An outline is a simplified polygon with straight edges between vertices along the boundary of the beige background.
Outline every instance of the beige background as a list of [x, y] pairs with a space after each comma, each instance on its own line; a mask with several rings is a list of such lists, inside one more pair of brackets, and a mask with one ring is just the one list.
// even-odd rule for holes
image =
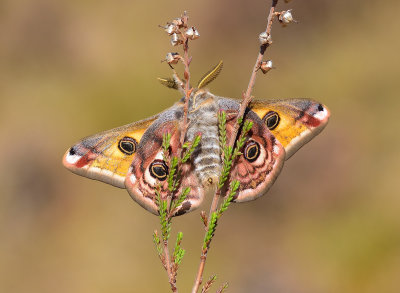
[[[169, 292], [167, 279], [154, 250], [151, 235], [159, 220], [134, 203], [125, 191], [74, 175], [62, 167], [61, 158], [66, 149], [82, 137], [147, 117], [163, 110], [179, 98], [179, 94], [158, 84], [156, 77], [170, 75], [168, 67], [159, 61], [171, 50], [168, 37], [157, 27], [188, 9], [191, 23], [199, 29], [201, 38], [192, 45], [192, 74], [195, 80], [222, 58], [225, 62], [223, 73], [209, 88], [218, 95], [238, 98], [246, 87], [258, 48], [257, 36], [265, 27], [268, 1], [209, 0], [199, 1], [100, 1], [2, 0], [0, 4], [0, 262], [0, 292], [83, 292]], [[394, 292], [399, 292], [400, 259], [399, 114], [399, 93], [400, 5], [398, 1], [295, 0], [288, 4], [281, 3], [279, 9], [292, 8], [299, 24], [282, 29], [278, 24], [273, 27], [273, 46], [266, 52], [277, 68], [266, 76], [259, 76], [254, 93], [258, 97], [310, 97], [325, 103], [332, 111], [332, 118], [324, 132], [290, 159], [268, 195], [254, 202], [232, 206], [221, 220], [207, 263], [205, 277], [217, 272], [218, 284], [229, 280], [231, 292]], [[182, 229], [187, 252], [178, 276], [180, 292], [189, 292], [197, 266], [203, 234], [198, 211], [175, 220], [173, 233]]]

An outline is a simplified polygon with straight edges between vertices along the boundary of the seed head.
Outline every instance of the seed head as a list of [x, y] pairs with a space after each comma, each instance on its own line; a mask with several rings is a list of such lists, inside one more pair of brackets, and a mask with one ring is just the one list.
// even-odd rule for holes
[[177, 18], [172, 21], [172, 24], [176, 25], [179, 29], [180, 28], [184, 26], [184, 22], [182, 18], [181, 16], [181, 18]]
[[260, 68], [263, 73], [264, 74], [265, 74], [269, 71], [274, 68], [273, 65], [272, 60], [268, 60], [266, 61], [262, 61], [260, 65]]
[[174, 33], [173, 32], [171, 39], [171, 45], [176, 46], [177, 46], [182, 43], [182, 41], [179, 37], [178, 34]]
[[291, 23], [296, 22], [293, 17], [293, 16], [291, 12], [293, 10], [289, 9], [291, 10], [283, 11], [279, 14], [278, 20], [285, 26]]
[[259, 42], [260, 40], [261, 45], [271, 44], [272, 42], [271, 35], [264, 31], [265, 32], [260, 33], [259, 38]]
[[167, 53], [166, 58], [167, 59], [165, 59], [168, 64], [177, 64], [181, 58], [181, 56], [177, 53], [169, 52], [171, 53]]
[[168, 35], [171, 35], [176, 32], [177, 28], [176, 25], [172, 24], [167, 24], [164, 28]]
[[200, 37], [200, 35], [198, 31], [195, 27], [190, 27], [185, 33], [185, 34], [189, 39], [194, 40]]

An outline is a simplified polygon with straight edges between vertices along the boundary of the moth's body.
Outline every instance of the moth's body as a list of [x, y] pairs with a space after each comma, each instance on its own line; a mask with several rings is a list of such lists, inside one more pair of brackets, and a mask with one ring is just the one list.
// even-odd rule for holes
[[[169, 170], [163, 159], [162, 140], [166, 132], [171, 134], [171, 153], [177, 154], [180, 147], [184, 102], [183, 97], [179, 102], [156, 116], [87, 138], [70, 148], [64, 156], [64, 165], [73, 172], [123, 188], [127, 188], [132, 198], [145, 208], [155, 214], [159, 213], [155, 197], [155, 188], [161, 184], [161, 194], [167, 194], [168, 190], [164, 176]], [[266, 193], [275, 180], [283, 166], [283, 162], [323, 129], [328, 122], [329, 112], [326, 107], [315, 101], [304, 99], [289, 99], [285, 100], [254, 101], [250, 106], [244, 118], [253, 122], [253, 126], [240, 156], [233, 165], [230, 178], [239, 180], [240, 187], [234, 202], [242, 202], [254, 199]], [[219, 144], [218, 111], [226, 111], [228, 116], [226, 128], [229, 141], [240, 105], [238, 101], [216, 96], [205, 90], [200, 89], [192, 92], [189, 101], [186, 141], [192, 141], [201, 132], [201, 142], [192, 155], [190, 160], [182, 166], [182, 180], [178, 194], [185, 187], [190, 187], [191, 191], [177, 212], [177, 215], [191, 211], [199, 206], [208, 188], [216, 185], [221, 172], [221, 153]], [[164, 173], [157, 173], [162, 169]]]
[[204, 91], [199, 91], [189, 99], [188, 124], [186, 139], [188, 141], [193, 141], [197, 134], [201, 133], [201, 142], [195, 151], [192, 155], [192, 159], [195, 167], [195, 173], [204, 187], [208, 186], [216, 183], [221, 172], [221, 159], [218, 132], [218, 118], [217, 114], [219, 110], [216, 96], [213, 95]]

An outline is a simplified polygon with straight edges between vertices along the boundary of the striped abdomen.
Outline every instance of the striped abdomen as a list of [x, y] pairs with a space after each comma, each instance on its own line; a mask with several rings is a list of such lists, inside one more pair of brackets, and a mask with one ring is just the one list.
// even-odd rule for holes
[[221, 165], [218, 130], [218, 120], [217, 115], [218, 111], [218, 107], [214, 97], [208, 93], [204, 93], [199, 95], [196, 95], [195, 104], [190, 103], [188, 116], [189, 122], [187, 134], [187, 140], [192, 141], [197, 134], [201, 133], [202, 136], [200, 144], [192, 156], [192, 160], [195, 167], [195, 173], [204, 186], [214, 185], [218, 180], [219, 175], [220, 177]]

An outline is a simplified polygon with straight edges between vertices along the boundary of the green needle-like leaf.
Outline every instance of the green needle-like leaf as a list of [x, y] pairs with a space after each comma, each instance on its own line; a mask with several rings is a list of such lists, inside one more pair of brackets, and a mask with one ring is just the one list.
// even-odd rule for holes
[[174, 192], [176, 188], [176, 183], [175, 185], [176, 180], [176, 176], [178, 164], [178, 158], [176, 157], [172, 157], [170, 163], [169, 169], [170, 169], [168, 174], [167, 176], [168, 188], [171, 193], [173, 193]]
[[157, 231], [154, 231], [153, 236], [153, 241], [157, 250], [157, 251], [160, 257], [163, 253], [161, 245], [161, 241], [157, 233]]
[[240, 185], [240, 182], [237, 180], [233, 180], [230, 185], [229, 192], [228, 196], [225, 198], [218, 211], [218, 218], [220, 218], [223, 212], [226, 211], [232, 201], [237, 193], [237, 191]]
[[175, 200], [174, 200], [172, 204], [171, 211], [173, 211], [181, 205], [186, 198], [189, 193], [191, 189], [190, 187], [185, 187], [182, 192], [180, 196]]
[[214, 234], [217, 224], [218, 216], [217, 212], [213, 212], [211, 215], [211, 219], [210, 220], [208, 229], [203, 242], [203, 249], [207, 249], [212, 238], [213, 238]]
[[181, 162], [184, 163], [188, 160], [189, 160], [196, 147], [198, 146], [201, 140], [201, 136], [199, 133], [194, 139], [190, 146], [184, 154]]
[[158, 205], [159, 209], [159, 216], [161, 228], [162, 236], [163, 241], [167, 241], [170, 235], [171, 225], [171, 219], [168, 217], [167, 212], [167, 201], [162, 199], [161, 195], [159, 190], [156, 190], [156, 201]]
[[227, 140], [226, 133], [226, 113], [225, 111], [221, 111], [218, 113], [219, 129], [219, 137], [220, 149], [223, 150], [225, 149]]
[[177, 238], [173, 254], [173, 259], [174, 263], [179, 265], [180, 264], [183, 257], [185, 253], [185, 250], [181, 248], [181, 244], [183, 236], [183, 233], [178, 231]]

